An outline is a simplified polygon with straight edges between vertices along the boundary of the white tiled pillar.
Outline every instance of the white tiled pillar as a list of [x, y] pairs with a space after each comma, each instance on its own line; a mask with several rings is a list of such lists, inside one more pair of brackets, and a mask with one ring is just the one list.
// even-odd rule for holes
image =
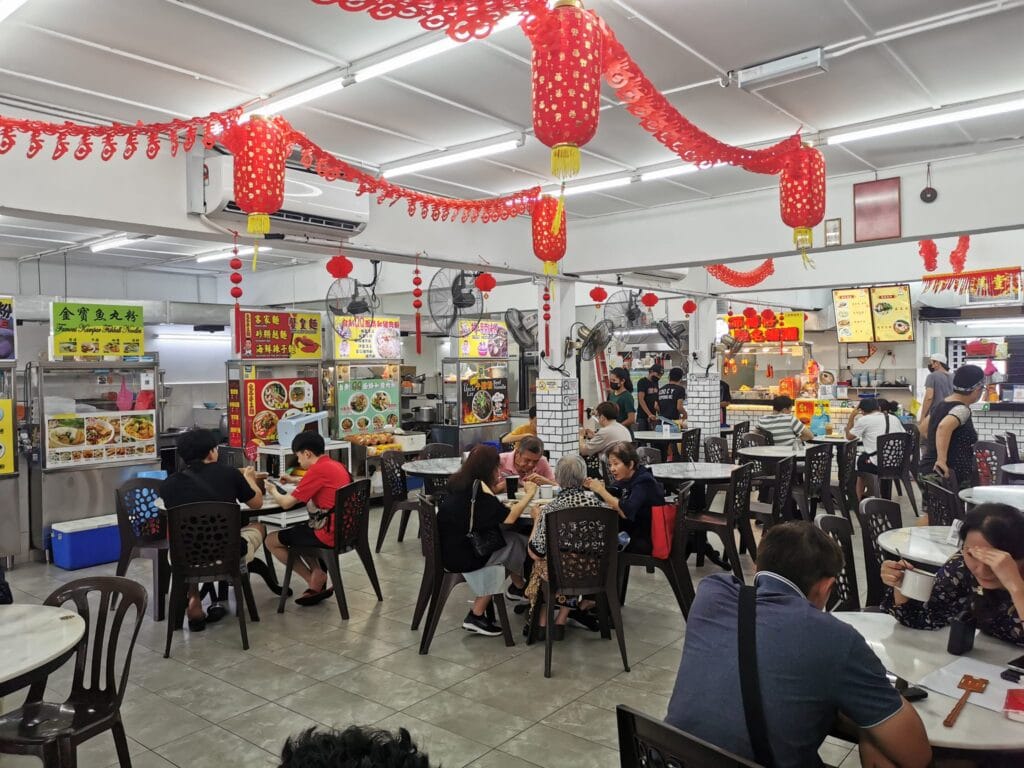
[[578, 415], [579, 383], [576, 378], [557, 378], [541, 378], [537, 380], [537, 409], [538, 435], [550, 453], [550, 460], [552, 464], [564, 455], [579, 452], [579, 422]]
[[690, 357], [686, 404], [688, 414], [687, 428], [701, 428], [701, 456], [703, 456], [703, 440], [720, 435], [720, 379], [717, 356], [710, 351], [714, 342], [717, 314], [717, 302], [713, 299], [703, 299], [698, 302], [698, 309], [691, 318], [690, 339]]

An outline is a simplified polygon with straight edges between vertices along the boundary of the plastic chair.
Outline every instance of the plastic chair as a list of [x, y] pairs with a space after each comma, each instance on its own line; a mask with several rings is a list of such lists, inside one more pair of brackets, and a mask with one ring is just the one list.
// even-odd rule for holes
[[[130, 768], [131, 762], [120, 710], [128, 679], [133, 651], [148, 601], [145, 589], [139, 584], [123, 577], [89, 577], [67, 583], [49, 595], [43, 605], [61, 607], [70, 600], [85, 621], [86, 631], [77, 647], [71, 692], [63, 703], [43, 702], [46, 680], [33, 683], [23, 706], [0, 717], [0, 754], [34, 755], [47, 767], [63, 768], [77, 766], [77, 746], [107, 730], [112, 731], [120, 768]], [[121, 655], [117, 649], [122, 640], [127, 640], [127, 651]], [[125, 621], [131, 608], [135, 611], [125, 628]], [[96, 592], [99, 599], [93, 598], [95, 614], [89, 600]]]
[[1013, 431], [1008, 431], [1005, 433], [1005, 437], [1007, 452], [1007, 463], [1020, 463], [1021, 460], [1018, 448], [1017, 436]]
[[916, 517], [920, 514], [911, 481], [911, 467], [913, 443], [912, 435], [905, 433], [894, 433], [878, 436], [875, 460], [878, 471], [877, 475], [862, 473], [870, 486], [872, 495], [892, 499], [892, 483], [902, 481]]
[[952, 484], [947, 480], [943, 485], [932, 480], [923, 480], [922, 487], [924, 507], [930, 526], [951, 526], [954, 520], [962, 518], [963, 510], [959, 503], [957, 491], [950, 488], [957, 488], [954, 473], [950, 470]]
[[769, 439], [763, 434], [756, 432], [747, 432], [740, 436], [736, 443], [735, 454], [737, 464], [751, 463], [753, 467], [753, 482], [755, 486], [765, 489], [773, 483], [774, 470], [772, 466], [758, 459], [742, 456], [739, 452], [742, 448], [766, 446], [770, 444]]
[[277, 612], [283, 614], [289, 591], [289, 583], [295, 561], [302, 555], [325, 560], [341, 618], [348, 621], [349, 615], [339, 561], [341, 555], [354, 550], [358, 554], [378, 600], [383, 602], [383, 596], [373, 560], [368, 537], [369, 517], [370, 479], [366, 478], [337, 489], [331, 523], [334, 533], [334, 546], [299, 548], [290, 547]]
[[740, 536], [752, 558], [756, 559], [756, 545], [750, 525], [750, 496], [752, 487], [753, 467], [750, 463], [742, 465], [732, 473], [727, 499], [721, 514], [709, 513], [688, 514], [684, 516], [684, 530], [687, 536], [696, 532], [715, 533], [721, 540], [734, 574], [741, 582], [745, 579], [740, 565], [735, 533], [739, 531]]
[[857, 446], [856, 441], [847, 441], [836, 445], [838, 477], [838, 485], [832, 487], [833, 498], [838, 500], [838, 505], [846, 519], [851, 520], [856, 511], [858, 502], [856, 487], [857, 472], [856, 468]]
[[649, 466], [649, 465], [662, 463], [662, 454], [657, 448], [642, 446], [637, 448], [637, 453], [642, 465]]
[[733, 429], [731, 451], [730, 456], [733, 463], [739, 463], [740, 459], [738, 452], [740, 445], [740, 438], [744, 435], [750, 433], [750, 420], [736, 424]]
[[788, 517], [788, 511], [793, 485], [795, 481], [795, 456], [782, 458], [776, 465], [776, 473], [774, 485], [772, 489], [772, 502], [768, 511], [751, 507], [751, 513], [753, 519], [762, 524], [764, 534], [773, 526], [786, 521]]
[[400, 511], [402, 515], [398, 535], [398, 541], [403, 542], [410, 516], [418, 507], [417, 501], [408, 499], [409, 490], [406, 476], [401, 467], [405, 460], [404, 454], [398, 451], [388, 451], [381, 456], [381, 468], [383, 488], [383, 511], [375, 551], [380, 553], [390, 525], [395, 514]]
[[[436, 511], [427, 498], [421, 497], [419, 504], [419, 512], [422, 550], [424, 555], [424, 572], [413, 618], [411, 629], [416, 631], [426, 611], [426, 620], [419, 648], [420, 655], [427, 654], [440, 621], [440, 617], [449, 596], [454, 588], [465, 581], [463, 573], [446, 571], [443, 567]], [[506, 646], [511, 648], [514, 644], [504, 596], [499, 593], [492, 596]]]
[[[728, 441], [724, 438], [718, 436], [706, 438], [704, 442], [704, 456], [706, 462], [713, 463], [730, 464], [728, 452]], [[710, 508], [719, 491], [728, 491], [728, 483], [708, 483], [706, 489], [706, 507]]]
[[700, 440], [701, 432], [700, 428], [687, 429], [682, 431], [680, 440], [682, 445], [680, 459], [695, 462], [699, 461]]
[[[460, 455], [458, 449], [448, 444], [442, 443], [427, 443], [416, 457], [420, 460], [443, 458], [456, 458]], [[423, 478], [424, 491], [429, 495], [439, 499], [447, 493], [447, 477], [435, 476], [428, 476]]]
[[818, 527], [836, 541], [842, 550], [844, 561], [843, 568], [836, 577], [834, 588], [829, 600], [828, 611], [860, 611], [861, 609], [852, 545], [853, 528], [851, 522], [837, 515], [821, 514], [816, 517], [815, 522]]
[[886, 588], [881, 579], [880, 569], [885, 556], [877, 544], [878, 537], [884, 532], [901, 527], [901, 511], [898, 502], [879, 498], [866, 498], [860, 504], [856, 512], [861, 531], [862, 544], [866, 575], [867, 592], [865, 605], [871, 607], [880, 605], [885, 593]]
[[1007, 462], [1008, 447], [993, 441], [977, 441], [973, 448], [975, 462], [976, 480], [975, 485], [984, 486], [1001, 484], [1003, 480], [1002, 466]]
[[813, 445], [806, 450], [804, 476], [802, 485], [795, 485], [792, 494], [803, 519], [809, 522], [813, 521], [818, 500], [830, 515], [835, 513], [830, 487], [832, 459], [832, 444]]
[[165, 617], [165, 602], [170, 580], [170, 569], [167, 554], [169, 546], [166, 514], [155, 506], [162, 481], [155, 479], [132, 479], [115, 490], [115, 504], [120, 540], [120, 551], [116, 572], [116, 576], [125, 576], [131, 560], [137, 557], [145, 557], [152, 562], [152, 613], [154, 621], [163, 621]]
[[754, 763], [624, 705], [617, 705], [616, 710], [621, 768], [652, 768], [656, 766], [671, 766], [675, 768], [759, 768], [759, 764]]
[[[182, 626], [186, 612], [188, 585], [224, 581], [230, 582], [235, 592], [237, 613], [243, 649], [248, 650], [249, 646], [242, 600], [243, 596], [253, 622], [258, 622], [259, 618], [249, 580], [249, 574], [242, 560], [242, 548], [240, 535], [241, 513], [237, 504], [222, 502], [200, 502], [171, 508], [168, 512], [170, 538], [171, 584], [164, 658], [169, 658], [173, 632]], [[283, 594], [288, 592], [286, 582]]]

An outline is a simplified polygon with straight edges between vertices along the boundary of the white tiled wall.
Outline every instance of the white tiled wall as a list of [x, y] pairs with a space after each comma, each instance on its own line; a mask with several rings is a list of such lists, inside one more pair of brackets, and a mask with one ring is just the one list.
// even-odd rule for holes
[[578, 379], [537, 379], [537, 401], [538, 435], [549, 452], [551, 461], [556, 461], [564, 455], [579, 452], [579, 420], [578, 415], [579, 383]]
[[1019, 439], [1024, 439], [1024, 412], [1014, 411], [980, 411], [974, 410], [972, 414], [972, 420], [979, 436], [979, 440], [993, 440], [995, 435], [1010, 431], [1015, 433]]
[[688, 416], [687, 421], [687, 428], [701, 428], [701, 455], [703, 451], [703, 440], [719, 434], [721, 413], [720, 409], [721, 399], [720, 378], [717, 372], [711, 372], [707, 377], [693, 372], [688, 376], [686, 406]]

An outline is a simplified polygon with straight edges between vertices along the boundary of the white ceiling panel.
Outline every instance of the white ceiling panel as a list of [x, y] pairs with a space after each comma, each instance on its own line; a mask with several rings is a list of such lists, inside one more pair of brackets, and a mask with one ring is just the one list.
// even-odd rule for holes
[[752, 173], [732, 166], [720, 166], [683, 177], [679, 181], [710, 196], [731, 194], [770, 187], [778, 187], [777, 176]]
[[610, 190], [608, 194], [598, 193], [571, 197], [566, 199], [566, 209], [570, 215], [578, 215], [586, 217], [592, 217], [641, 210], [641, 206], [612, 196], [617, 190]]
[[[587, 148], [618, 163], [623, 167], [635, 168], [674, 160], [676, 156], [657, 141], [640, 126], [636, 118], [623, 108], [601, 111], [596, 137], [587, 145]], [[583, 160], [584, 169], [589, 165], [589, 158]]]
[[[818, 148], [824, 156], [826, 164], [826, 173], [828, 177], [853, 173], [871, 171], [871, 167], [840, 146], [822, 146]], [[856, 144], [852, 144], [851, 148], [856, 154]]]
[[707, 196], [693, 189], [679, 185], [685, 184], [688, 177], [680, 177], [680, 184], [675, 184], [668, 181], [660, 180], [634, 183], [614, 190], [613, 194], [617, 198], [625, 200], [642, 207], [649, 207], [691, 201], [703, 198]]
[[921, 19], [961, 10], [978, 4], [970, 0], [890, 0], [846, 0], [861, 15], [875, 32], [881, 30], [914, 22]]
[[[463, 197], [482, 197], [488, 194], [495, 196], [508, 192], [550, 182], [549, 177], [541, 178], [533, 174], [518, 172], [506, 166], [480, 159], [454, 165], [427, 170], [420, 175], [415, 174], [397, 178], [396, 183], [410, 184], [409, 179], [417, 178], [417, 186], [426, 185], [422, 178], [433, 178], [448, 183], [462, 185], [466, 188]], [[516, 152], [512, 151], [495, 157], [499, 161], [506, 161], [514, 166], [516, 159]], [[473, 194], [471, 189], [485, 190], [480, 194]]]
[[[145, 122], [164, 122], [171, 118], [166, 112], [149, 109], [117, 101], [113, 97], [107, 98], [79, 91], [57, 84], [41, 83], [33, 79], [0, 72], [0, 100], [11, 96], [7, 103], [13, 103], [20, 108], [23, 104], [38, 105], [40, 111], [47, 113], [52, 106], [61, 112], [69, 111], [78, 115], [94, 115], [113, 121], [132, 123], [141, 120]], [[10, 114], [10, 110], [0, 103], [0, 113]], [[58, 113], [53, 119], [58, 122], [66, 119]]]
[[915, 131], [852, 142], [849, 147], [859, 156], [877, 168], [883, 168], [904, 162], [910, 163], [948, 157], [955, 157], [972, 153], [971, 144], [956, 125], [943, 125]]
[[710, 85], [672, 95], [668, 99], [680, 113], [702, 130], [721, 140], [731, 144], [742, 145], [757, 143], [793, 134], [800, 128], [800, 124], [757, 96], [735, 88], [723, 88], [717, 85]]
[[306, 134], [318, 145], [347, 159], [357, 159], [374, 165], [378, 165], [430, 151], [431, 146], [367, 127], [346, 119], [343, 111], [336, 117], [317, 110], [298, 108], [289, 112], [287, 116], [293, 126]]
[[[500, 161], [508, 163], [531, 172], [540, 178], [547, 179], [551, 184], [556, 181], [551, 175], [551, 150], [536, 139], [532, 135], [528, 135], [524, 146], [512, 153], [500, 156]], [[623, 171], [625, 167], [594, 156], [588, 152], [589, 145], [583, 151], [579, 181], [592, 177]]]

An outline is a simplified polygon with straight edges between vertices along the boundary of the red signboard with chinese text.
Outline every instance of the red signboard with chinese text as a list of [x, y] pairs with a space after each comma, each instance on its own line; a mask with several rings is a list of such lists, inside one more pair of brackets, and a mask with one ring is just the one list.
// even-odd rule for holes
[[299, 312], [252, 310], [241, 310], [237, 315], [235, 331], [242, 359], [269, 359], [318, 360], [322, 358], [322, 315], [314, 312]]

